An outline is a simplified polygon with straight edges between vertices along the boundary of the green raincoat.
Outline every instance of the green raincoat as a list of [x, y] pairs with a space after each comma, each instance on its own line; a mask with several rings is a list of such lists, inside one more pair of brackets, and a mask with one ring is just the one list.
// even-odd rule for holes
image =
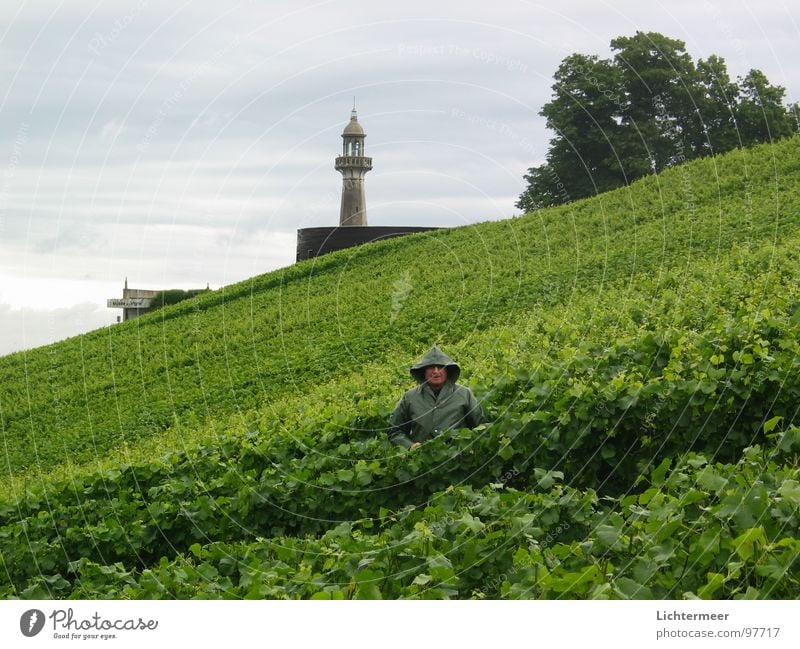
[[[416, 442], [423, 442], [438, 436], [446, 430], [464, 427], [473, 428], [483, 421], [482, 408], [469, 388], [456, 384], [461, 369], [453, 360], [434, 345], [421, 360], [411, 367], [410, 372], [419, 385], [407, 391], [402, 397], [390, 417], [389, 440], [408, 449]], [[445, 366], [447, 373], [447, 381], [436, 394], [425, 381], [424, 375], [426, 367], [433, 365]]]

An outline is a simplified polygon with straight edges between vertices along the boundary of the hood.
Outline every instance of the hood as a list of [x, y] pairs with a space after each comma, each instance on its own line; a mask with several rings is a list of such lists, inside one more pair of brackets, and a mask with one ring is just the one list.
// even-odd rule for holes
[[458, 378], [460, 374], [460, 367], [435, 344], [419, 361], [410, 368], [410, 374], [420, 384], [424, 382], [424, 368], [431, 365], [442, 365], [447, 369], [448, 381], [455, 382]]

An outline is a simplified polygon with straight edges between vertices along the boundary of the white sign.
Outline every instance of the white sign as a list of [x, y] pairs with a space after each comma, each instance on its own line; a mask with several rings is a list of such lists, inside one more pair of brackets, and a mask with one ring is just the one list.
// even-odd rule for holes
[[[446, 644], [464, 649], [515, 646], [615, 646], [620, 649], [648, 647], [694, 647], [796, 649], [800, 640], [797, 622], [800, 605], [796, 600], [664, 601], [573, 601], [498, 600], [429, 602], [408, 600], [383, 602], [364, 600], [341, 602], [294, 601], [122, 600], [100, 601], [78, 600], [63, 602], [45, 600], [0, 601], [0, 635], [4, 646], [31, 647], [65, 646], [124, 649], [146, 646], [238, 646], [264, 634], [264, 620], [268, 620], [271, 645], [299, 644], [297, 638], [306, 638], [301, 646], [323, 646], [332, 649], [358, 649], [372, 645], [353, 639], [352, 628], [360, 628], [364, 638], [378, 637], [402, 615], [409, 615], [416, 623], [396, 629], [382, 646], [389, 649]], [[518, 642], [531, 634], [531, 621], [535, 622], [536, 642]], [[425, 633], [426, 642], [419, 643], [420, 634]], [[730, 642], [734, 638], [748, 641], [739, 643]]]
[[122, 299], [107, 299], [107, 308], [149, 308], [152, 300], [151, 298], [124, 298]]

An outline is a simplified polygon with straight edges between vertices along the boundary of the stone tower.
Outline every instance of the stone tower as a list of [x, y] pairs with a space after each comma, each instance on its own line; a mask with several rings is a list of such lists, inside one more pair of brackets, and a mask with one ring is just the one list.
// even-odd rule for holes
[[343, 143], [343, 154], [335, 159], [335, 169], [343, 174], [343, 181], [340, 214], [340, 226], [367, 226], [367, 214], [365, 197], [364, 180], [366, 173], [372, 169], [372, 158], [364, 156], [364, 145], [365, 133], [357, 119], [357, 114], [354, 105], [350, 120], [342, 133]]

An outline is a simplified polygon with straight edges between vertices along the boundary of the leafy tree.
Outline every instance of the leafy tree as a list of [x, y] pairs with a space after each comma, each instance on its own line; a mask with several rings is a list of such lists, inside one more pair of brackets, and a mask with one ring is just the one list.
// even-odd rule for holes
[[621, 182], [619, 163], [615, 155], [616, 141], [619, 136], [620, 104], [621, 99], [617, 93], [621, 80], [618, 69], [597, 57], [575, 54], [565, 59], [555, 73], [557, 98], [543, 107], [541, 113], [547, 120], [547, 126], [557, 134], [551, 141], [546, 164], [530, 169], [526, 179], [535, 190], [528, 196], [536, 199], [523, 207], [528, 210], [566, 202], [580, 196], [586, 196], [618, 186]]
[[730, 78], [723, 58], [713, 55], [695, 64], [682, 41], [656, 33], [637, 32], [632, 36], [611, 40], [612, 59], [573, 53], [564, 59], [554, 75], [553, 98], [539, 111], [554, 134], [544, 164], [530, 168], [525, 176], [528, 185], [515, 206], [526, 211], [564, 203], [622, 186], [636, 179], [693, 158], [789, 136], [797, 130], [797, 109], [783, 106], [784, 88], [772, 85], [761, 71], [752, 70], [735, 84]]
[[188, 290], [174, 289], [170, 289], [158, 292], [151, 301], [151, 310], [155, 310], [166, 306], [170, 306], [178, 303], [182, 301], [210, 291], [210, 288], [204, 289], [194, 289]]
[[736, 113], [736, 123], [743, 146], [766, 142], [791, 135], [796, 129], [795, 121], [791, 110], [787, 110], [783, 105], [785, 91], [784, 87], [771, 85], [761, 70], [753, 69], [739, 83], [740, 95]]
[[739, 88], [730, 78], [723, 59], [713, 54], [706, 60], [700, 59], [697, 64], [698, 83], [703, 92], [697, 99], [699, 113], [698, 118], [702, 115], [702, 136], [698, 141], [695, 151], [697, 155], [704, 155], [727, 151], [740, 146], [740, 136], [736, 128], [735, 112], [739, 94]]
[[621, 37], [611, 41], [611, 48], [615, 53], [613, 64], [620, 69], [623, 83], [622, 126], [624, 135], [619, 153], [626, 166], [627, 175], [632, 179], [653, 171], [658, 171], [686, 157], [694, 129], [691, 116], [694, 112], [694, 96], [696, 92], [696, 70], [683, 42], [654, 33], [645, 34], [638, 31], [634, 37]]

